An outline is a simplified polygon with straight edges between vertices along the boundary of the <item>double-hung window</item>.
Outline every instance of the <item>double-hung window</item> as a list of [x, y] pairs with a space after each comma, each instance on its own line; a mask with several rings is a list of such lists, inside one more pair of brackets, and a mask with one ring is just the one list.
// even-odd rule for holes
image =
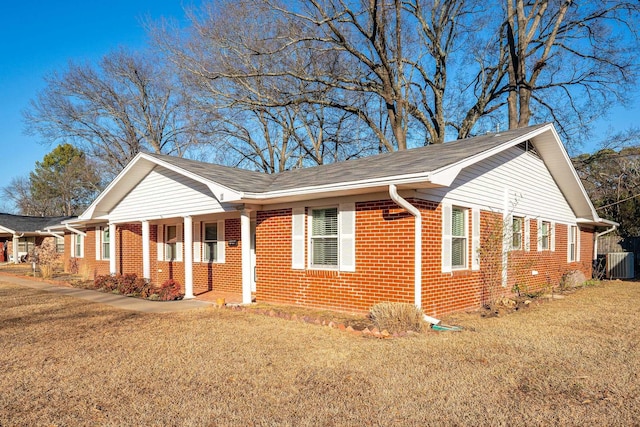
[[524, 218], [520, 217], [513, 217], [512, 222], [512, 250], [522, 250], [522, 238], [523, 230]]
[[165, 233], [165, 260], [169, 261], [173, 261], [177, 260], [177, 225], [170, 225], [166, 226]]
[[62, 237], [55, 237], [56, 252], [59, 253], [64, 253], [64, 238]]
[[78, 234], [72, 234], [73, 252], [73, 256], [77, 258], [83, 258], [84, 254], [83, 247], [84, 239], [82, 235]]
[[204, 247], [204, 262], [218, 262], [218, 223], [205, 223], [204, 226], [204, 237], [203, 241]]
[[577, 226], [569, 226], [568, 247], [568, 255], [569, 253], [568, 260], [570, 262], [574, 262], [578, 260], [578, 231]]
[[311, 234], [310, 238], [311, 242], [310, 246], [311, 254], [311, 267], [318, 268], [338, 268], [339, 257], [338, 252], [339, 242], [338, 219], [338, 208], [333, 208], [311, 209]]
[[101, 232], [102, 242], [102, 259], [109, 259], [110, 255], [110, 237], [109, 226], [104, 226]]
[[23, 253], [30, 253], [33, 249], [35, 245], [35, 237], [21, 237], [18, 241], [18, 252]]
[[453, 207], [451, 210], [451, 268], [467, 268], [467, 263], [468, 238], [467, 235], [467, 210], [461, 208]]
[[541, 249], [544, 250], [550, 250], [551, 232], [551, 223], [547, 221], [542, 221], [541, 224], [541, 230], [540, 234], [541, 238]]

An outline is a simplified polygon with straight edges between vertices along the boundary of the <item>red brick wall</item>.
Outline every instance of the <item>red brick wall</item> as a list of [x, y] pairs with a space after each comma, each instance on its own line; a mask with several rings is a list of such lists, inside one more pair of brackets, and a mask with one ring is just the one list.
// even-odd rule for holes
[[[194, 292], [196, 295], [211, 290], [242, 293], [241, 267], [241, 251], [242, 245], [240, 233], [240, 218], [225, 220], [225, 240], [238, 240], [238, 245], [234, 247], [225, 246], [225, 263], [193, 263]], [[121, 224], [116, 227], [116, 269], [119, 274], [133, 273], [143, 278], [142, 241], [142, 223], [132, 223], [130, 224]], [[65, 244], [64, 263], [66, 271], [70, 271], [73, 264], [77, 268], [77, 272], [81, 274], [85, 272], [91, 278], [100, 275], [109, 274], [109, 260], [96, 260], [95, 245], [97, 235], [95, 228], [88, 228], [84, 243], [84, 258], [72, 258], [71, 234], [65, 234]], [[184, 262], [157, 261], [157, 225], [150, 225], [150, 263], [151, 281], [158, 285], [171, 278], [180, 284], [184, 291]]]
[[[385, 301], [414, 302], [413, 250], [414, 218], [390, 200], [356, 203], [356, 272], [344, 272], [317, 270], [292, 270], [291, 265], [291, 209], [260, 211], [257, 215], [256, 255], [257, 259], [257, 288], [256, 299], [260, 301], [353, 311], [366, 311], [375, 303]], [[437, 317], [455, 311], [477, 308], [486, 300], [487, 292], [481, 271], [468, 270], [441, 273], [442, 224], [441, 207], [431, 202], [414, 199], [409, 201], [421, 210], [423, 234], [422, 299], [424, 311]], [[567, 270], [582, 269], [589, 278], [591, 273], [592, 232], [581, 230], [581, 262], [567, 264], [567, 228], [562, 225], [557, 225], [555, 251], [537, 252], [537, 231], [535, 221], [531, 221], [531, 251], [512, 255], [513, 265], [519, 262], [523, 265], [510, 272], [510, 283], [497, 291], [509, 295], [515, 281], [523, 281], [531, 290], [540, 289], [550, 282], [556, 284]], [[492, 213], [481, 212], [481, 230], [486, 229]], [[531, 276], [531, 270], [537, 270], [539, 274]], [[470, 220], [468, 236], [472, 236]], [[471, 237], [467, 249], [471, 253]]]

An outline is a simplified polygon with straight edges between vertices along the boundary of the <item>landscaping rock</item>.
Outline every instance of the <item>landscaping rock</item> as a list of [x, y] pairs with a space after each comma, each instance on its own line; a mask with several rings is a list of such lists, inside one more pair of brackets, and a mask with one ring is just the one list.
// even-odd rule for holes
[[566, 273], [563, 277], [561, 283], [562, 288], [569, 289], [583, 286], [586, 281], [587, 281], [586, 277], [582, 271], [577, 270], [571, 271]]

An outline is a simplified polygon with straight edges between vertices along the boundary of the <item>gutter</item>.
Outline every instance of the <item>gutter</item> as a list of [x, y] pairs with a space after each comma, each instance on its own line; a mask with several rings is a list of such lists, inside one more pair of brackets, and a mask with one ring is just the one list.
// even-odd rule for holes
[[71, 231], [76, 234], [80, 235], [84, 237], [86, 237], [86, 233], [72, 227], [68, 224], [65, 224], [65, 228]]
[[[388, 188], [391, 199], [398, 205], [406, 210], [414, 216], [414, 299], [414, 303], [417, 308], [422, 308], [421, 302], [422, 290], [422, 217], [419, 209], [409, 203], [409, 202], [398, 195], [396, 185], [390, 184]], [[440, 320], [424, 315], [424, 320], [433, 324], [438, 324]]]

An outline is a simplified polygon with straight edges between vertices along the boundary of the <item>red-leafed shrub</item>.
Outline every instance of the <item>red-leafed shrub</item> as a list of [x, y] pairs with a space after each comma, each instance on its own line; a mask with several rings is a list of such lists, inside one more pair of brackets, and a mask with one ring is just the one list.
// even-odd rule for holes
[[94, 284], [94, 288], [106, 292], [111, 292], [118, 289], [118, 276], [106, 275], [101, 275], [95, 277]]
[[184, 293], [181, 292], [181, 287], [179, 283], [172, 279], [168, 279], [158, 288], [154, 290], [157, 295], [159, 300], [164, 301], [180, 300], [184, 297]]

